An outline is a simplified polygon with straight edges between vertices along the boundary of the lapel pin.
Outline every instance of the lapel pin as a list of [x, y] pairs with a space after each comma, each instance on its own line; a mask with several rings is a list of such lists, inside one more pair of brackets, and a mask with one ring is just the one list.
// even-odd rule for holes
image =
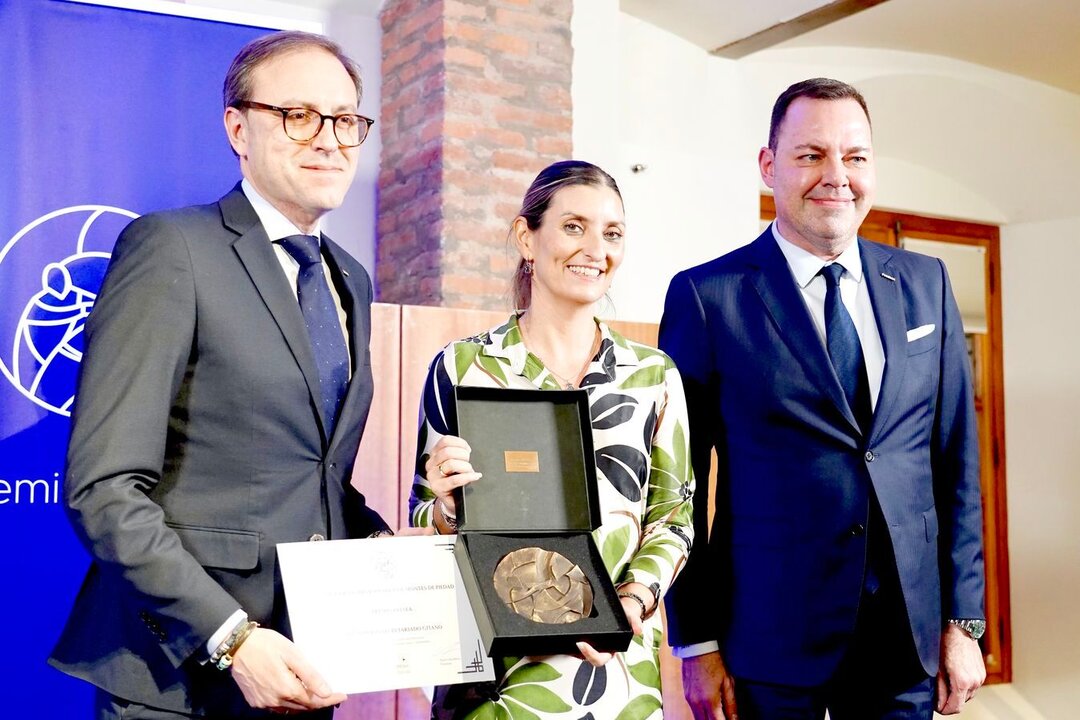
[[349, 277], [350, 276], [348, 271], [343, 268], [342, 267], [342, 272], [345, 277]]
[[896, 282], [896, 278], [884, 272], [879, 273], [883, 278], [892, 282]]

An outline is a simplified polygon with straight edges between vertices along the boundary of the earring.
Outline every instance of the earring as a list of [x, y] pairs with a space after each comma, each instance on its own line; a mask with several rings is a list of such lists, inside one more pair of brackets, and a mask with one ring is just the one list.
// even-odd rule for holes
[[523, 272], [526, 275], [530, 275], [533, 273], [533, 269], [534, 261], [530, 259], [524, 261]]

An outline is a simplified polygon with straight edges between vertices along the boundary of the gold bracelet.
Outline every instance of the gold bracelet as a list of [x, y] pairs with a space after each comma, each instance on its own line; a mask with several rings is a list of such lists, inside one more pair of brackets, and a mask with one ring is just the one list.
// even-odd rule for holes
[[259, 627], [259, 623], [252, 621], [248, 621], [237, 633], [217, 662], [216, 666], [218, 670], [225, 671], [231, 666], [236, 653], [253, 631]]
[[226, 637], [217, 647], [210, 657], [210, 663], [216, 665], [221, 658], [233, 644], [246, 625], [247, 621], [246, 615], [243, 620], [237, 623]]

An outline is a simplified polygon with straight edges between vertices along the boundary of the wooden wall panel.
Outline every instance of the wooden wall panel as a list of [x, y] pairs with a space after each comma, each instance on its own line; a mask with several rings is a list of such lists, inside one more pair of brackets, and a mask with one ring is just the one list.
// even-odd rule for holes
[[399, 445], [401, 471], [402, 523], [407, 524], [407, 502], [413, 478], [419, 411], [423, 387], [429, 366], [436, 353], [451, 341], [474, 335], [499, 324], [508, 317], [508, 313], [493, 311], [452, 309], [421, 306], [402, 306], [401, 393], [401, 409]]
[[653, 323], [622, 321], [611, 321], [607, 324], [614, 330], [629, 339], [645, 344], [656, 347], [657, 343], [659, 326]]
[[[379, 512], [391, 526], [399, 527], [401, 496], [399, 488], [400, 464], [398, 449], [398, 426], [400, 413], [401, 321], [401, 306], [377, 303], [372, 305], [370, 355], [374, 387], [373, 399], [354, 469], [352, 482], [365, 496], [367, 503]], [[398, 717], [399, 693], [394, 691], [350, 696], [335, 713], [336, 720], [392, 720]]]
[[398, 432], [401, 403], [401, 306], [377, 303], [372, 306], [372, 326], [370, 348], [371, 367], [374, 384], [373, 399], [354, 469], [352, 482], [364, 495], [369, 505], [377, 510], [391, 526], [396, 527], [400, 512], [401, 497], [399, 492], [400, 460], [397, 449]]

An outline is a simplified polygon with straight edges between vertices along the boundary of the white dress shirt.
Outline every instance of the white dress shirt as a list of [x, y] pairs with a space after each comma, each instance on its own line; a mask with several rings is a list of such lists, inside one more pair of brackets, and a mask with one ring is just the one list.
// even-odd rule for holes
[[[856, 240], [832, 262], [842, 265], [845, 271], [840, 280], [841, 299], [853, 321], [862, 349], [869, 385], [872, 410], [876, 408], [885, 364], [884, 352], [868, 289], [864, 276], [859, 246]], [[824, 266], [832, 263], [826, 262], [783, 238], [775, 222], [771, 226], [772, 234], [786, 259], [808, 309], [823, 347], [827, 347], [824, 303], [827, 288], [825, 278], [818, 274]]]
[[[250, 182], [245, 178], [241, 184], [242, 189], [259, 218], [272, 244], [278, 260], [289, 281], [294, 293], [298, 295], [297, 285], [300, 267], [298, 263], [278, 241], [291, 235], [312, 235], [321, 239], [321, 218], [311, 233], [305, 233], [298, 229], [288, 218], [261, 196]], [[350, 355], [350, 379], [351, 377], [351, 351], [347, 330], [347, 317], [327, 264], [323, 262], [323, 271], [333, 299], [343, 333], [346, 347]]]

